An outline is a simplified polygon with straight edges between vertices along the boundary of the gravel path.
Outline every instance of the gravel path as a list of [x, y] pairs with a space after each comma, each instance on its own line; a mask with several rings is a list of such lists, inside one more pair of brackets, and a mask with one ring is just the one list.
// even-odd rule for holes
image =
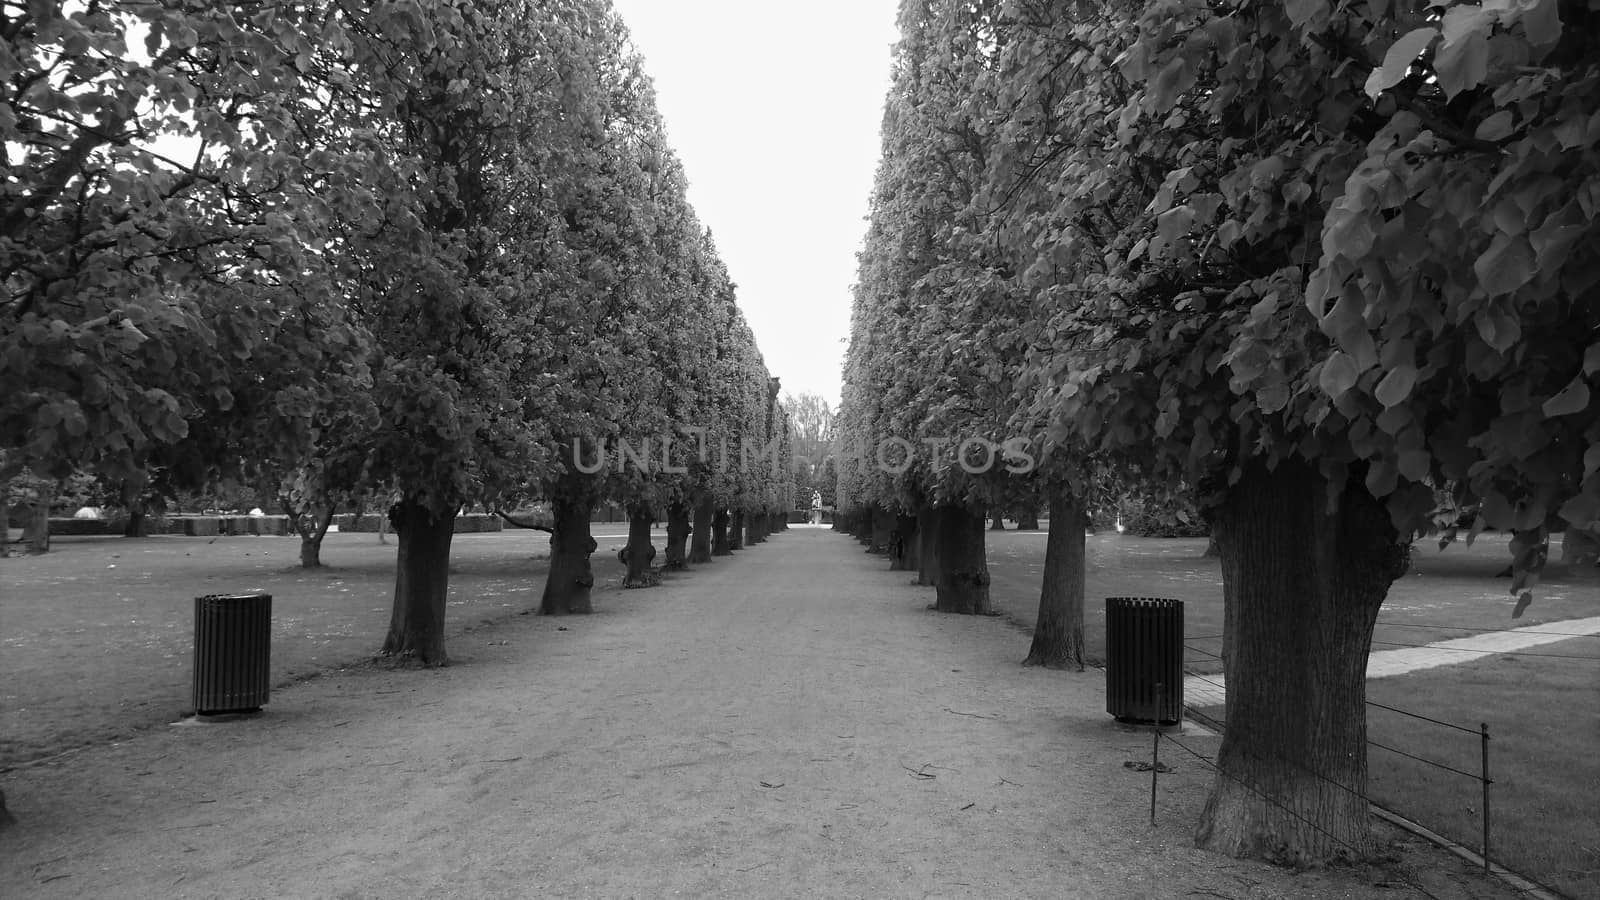
[[[1102, 675], [1020, 668], [1029, 638], [997, 619], [941, 616], [926, 609], [932, 594], [827, 529], [799, 528], [648, 590], [601, 593], [594, 616], [560, 619], [524, 616], [456, 638], [453, 667], [428, 673], [359, 667], [279, 691], [261, 717], [173, 728], [12, 771], [3, 785], [21, 824], [0, 835], [0, 893], [7, 897], [948, 897], [1509, 898], [1430, 845], [1396, 837], [1392, 865], [1301, 874], [1199, 853], [1189, 836], [1209, 780], [1204, 765], [1179, 753], [1159, 785], [1159, 825], [1148, 825], [1149, 777], [1124, 765], [1148, 757], [1150, 736], [1120, 728], [1104, 714]], [[1212, 754], [1216, 739], [1193, 734], [1180, 739], [1198, 753]]]

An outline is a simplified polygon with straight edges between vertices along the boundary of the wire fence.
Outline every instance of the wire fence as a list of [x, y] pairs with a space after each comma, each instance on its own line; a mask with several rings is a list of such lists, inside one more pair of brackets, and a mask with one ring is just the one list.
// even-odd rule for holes
[[[1481, 845], [1482, 868], [1486, 875], [1491, 871], [1491, 843], [1492, 821], [1490, 801], [1490, 786], [1494, 783], [1489, 773], [1489, 755], [1490, 735], [1488, 723], [1481, 723], [1476, 729], [1369, 700], [1366, 705], [1402, 715], [1435, 726], [1478, 736], [1481, 746], [1479, 772], [1473, 773], [1443, 762], [1385, 744], [1368, 738], [1366, 742], [1368, 746], [1394, 753], [1438, 770], [1475, 780], [1480, 784], [1482, 792]], [[1366, 797], [1364, 786], [1354, 787], [1302, 766], [1297, 766], [1302, 773], [1351, 793]], [[1192, 707], [1186, 707], [1186, 711], [1204, 720], [1206, 725], [1221, 734], [1226, 727], [1225, 723], [1205, 715]], [[1225, 684], [1185, 667], [1184, 673], [1187, 678], [1195, 679], [1226, 692]], [[1186, 650], [1219, 659], [1220, 656], [1185, 643]]]
[[[1491, 734], [1488, 723], [1478, 723], [1476, 728], [1368, 699], [1366, 707], [1406, 718], [1427, 727], [1475, 737], [1478, 751], [1476, 771], [1431, 757], [1426, 753], [1367, 738], [1367, 746], [1474, 783], [1481, 793], [1480, 810], [1479, 860], [1483, 874], [1490, 875], [1496, 867], [1493, 861], [1491, 786], [1495, 783], [1490, 771]], [[1157, 784], [1161, 773], [1160, 756], [1164, 741], [1291, 818], [1300, 822], [1353, 855], [1362, 851], [1294, 809], [1282, 798], [1266, 793], [1222, 768], [1216, 760], [1161, 728], [1155, 728], [1151, 751], [1150, 818], [1154, 825], [1157, 813]], [[1600, 655], [1534, 652], [1523, 649], [1505, 650], [1439, 647], [1432, 645], [1374, 641], [1375, 645], [1424, 647], [1490, 655], [1511, 652], [1520, 656], [1556, 659], [1600, 660]], [[1290, 768], [1318, 782], [1366, 800], [1365, 785], [1353, 785], [1288, 759], [1253, 757]], [[1227, 723], [1205, 713], [1201, 705], [1184, 704], [1185, 715], [1222, 735]], [[1212, 675], [1183, 666], [1185, 681], [1195, 681], [1215, 688], [1219, 697], [1226, 697], [1226, 685]], [[1553, 629], [1530, 630], [1518, 632], [1562, 639], [1585, 638], [1600, 641], [1600, 635]], [[1510, 887], [1522, 894], [1550, 896], [1548, 890], [1520, 879]], [[1182, 649], [1196, 655], [1221, 661], [1220, 655], [1185, 641]], [[1448, 627], [1420, 623], [1379, 623], [1444, 630]], [[1229, 753], [1253, 756], [1246, 750], [1232, 746]], [[1197, 636], [1189, 641], [1219, 639], [1220, 635]], [[1157, 685], [1158, 696], [1165, 686]], [[1437, 746], [1436, 742], [1429, 740], [1427, 746]]]

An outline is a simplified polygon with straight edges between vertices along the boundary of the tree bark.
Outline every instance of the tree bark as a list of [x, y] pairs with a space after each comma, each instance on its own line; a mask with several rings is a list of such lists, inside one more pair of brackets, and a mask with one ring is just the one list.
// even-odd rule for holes
[[678, 502], [669, 505], [667, 516], [667, 538], [664, 567], [669, 570], [681, 570], [687, 567], [686, 548], [691, 531], [690, 510], [686, 503]]
[[[337, 509], [331, 504], [312, 528], [300, 531], [302, 540], [300, 551], [301, 564], [303, 568], [317, 568], [321, 566], [320, 551], [323, 541]], [[299, 525], [301, 517], [292, 515], [290, 520]]]
[[21, 538], [28, 554], [43, 554], [49, 552], [51, 538], [49, 524], [50, 498], [47, 494], [30, 506], [29, 517]]
[[1030, 651], [1023, 664], [1083, 671], [1085, 567], [1085, 513], [1080, 499], [1067, 487], [1051, 488], [1049, 499], [1049, 526], [1045, 564], [1037, 619]]
[[891, 548], [892, 536], [895, 525], [895, 517], [889, 510], [875, 503], [871, 508], [870, 519], [870, 541], [867, 552], [875, 554], [888, 554]]
[[765, 514], [760, 512], [753, 512], [748, 514], [746, 544], [751, 545], [765, 542]]
[[123, 536], [133, 538], [146, 536], [147, 524], [147, 510], [143, 500], [135, 500], [129, 507], [127, 520], [124, 524]]
[[1366, 491], [1361, 471], [1353, 471], [1335, 510], [1329, 506], [1327, 481], [1310, 465], [1291, 459], [1270, 472], [1261, 463], [1249, 466], [1217, 510], [1216, 529], [1224, 576], [1225, 628], [1232, 638], [1224, 665], [1227, 688], [1227, 725], [1217, 759], [1218, 773], [1201, 818], [1196, 844], [1217, 852], [1299, 866], [1366, 858], [1372, 850], [1367, 785], [1365, 673], [1375, 619], [1391, 582], [1404, 572], [1409, 555], [1384, 506]]
[[390, 510], [398, 541], [395, 589], [390, 626], [381, 651], [384, 655], [406, 657], [426, 666], [442, 666], [448, 663], [444, 641], [444, 623], [448, 590], [448, 564], [454, 529], [453, 513], [437, 514], [411, 499], [403, 499]]
[[719, 509], [714, 513], [712, 525], [713, 536], [712, 551], [712, 556], [723, 556], [730, 555], [732, 550], [729, 532], [732, 517], [726, 509]]
[[1562, 547], [1561, 562], [1571, 568], [1574, 574], [1578, 574], [1582, 571], [1600, 564], [1600, 532], [1586, 530], [1569, 525], [1562, 538]]
[[655, 582], [650, 567], [656, 554], [652, 539], [653, 514], [649, 508], [641, 506], [630, 509], [629, 528], [629, 539], [623, 552], [627, 569], [623, 588], [634, 588], [651, 586]]
[[8, 501], [10, 486], [9, 479], [0, 479], [0, 558], [5, 558], [11, 556], [9, 531], [10, 527], [10, 517], [11, 507]]
[[939, 561], [936, 604], [937, 611], [971, 615], [992, 613], [989, 586], [990, 582], [985, 553], [984, 517], [963, 507], [953, 505], [936, 508], [936, 544]]
[[918, 566], [918, 585], [935, 586], [938, 581], [939, 563], [937, 541], [937, 514], [932, 506], [922, 505], [917, 511]]
[[1203, 558], [1216, 558], [1220, 556], [1220, 551], [1217, 543], [1217, 539], [1214, 530], [1208, 537], [1208, 542], [1203, 554]]
[[690, 545], [689, 562], [693, 564], [701, 564], [710, 562], [712, 558], [712, 524], [716, 511], [710, 498], [705, 496], [694, 505], [692, 531], [690, 537]]
[[592, 612], [591, 592], [594, 582], [590, 557], [598, 546], [590, 531], [591, 502], [586, 498], [580, 499], [556, 499], [553, 504], [553, 527], [550, 540], [551, 550], [550, 566], [541, 601], [540, 615], [587, 614]]
[[910, 520], [910, 533], [905, 542], [905, 570], [918, 573], [917, 584], [921, 584], [922, 560], [924, 549], [926, 542], [922, 529], [924, 525], [921, 507], [906, 517]]
[[1003, 513], [996, 510], [989, 530], [996, 531], [1005, 531]]
[[742, 508], [732, 512], [728, 533], [728, 550], [733, 551], [738, 551], [745, 548], [746, 513]]
[[915, 568], [911, 560], [917, 540], [916, 528], [918, 519], [914, 516], [902, 513], [895, 516], [894, 527], [891, 531], [889, 546], [890, 566], [891, 571], [909, 571]]
[[1022, 531], [1036, 531], [1040, 528], [1037, 509], [1031, 506], [1027, 506], [1018, 513], [1017, 520], [1017, 530]]

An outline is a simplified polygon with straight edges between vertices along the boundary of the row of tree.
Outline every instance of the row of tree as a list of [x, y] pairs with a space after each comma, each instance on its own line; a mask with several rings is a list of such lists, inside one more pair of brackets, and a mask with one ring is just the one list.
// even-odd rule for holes
[[26, 473], [48, 480], [91, 471], [123, 487], [124, 497], [235, 478], [266, 487], [317, 541], [338, 504], [386, 508], [399, 540], [394, 608], [384, 652], [444, 663], [443, 623], [454, 514], [467, 503], [508, 510], [537, 498], [551, 502], [553, 558], [541, 609], [550, 614], [590, 610], [590, 512], [602, 499], [625, 503], [633, 520], [629, 582], [648, 580], [651, 520], [669, 522], [668, 565], [682, 565], [773, 527], [790, 506], [789, 423], [711, 238], [686, 202], [684, 171], [668, 146], [649, 81], [607, 0], [341, 0], [199, 4], [161, 0], [89, 4], [0, 3], [0, 148], [8, 177], [0, 188], [0, 384], [0, 481]]
[[845, 523], [937, 583], [939, 609], [978, 613], [988, 608], [980, 516], [1019, 492], [1048, 496], [1052, 535], [1032, 661], [1081, 664], [1083, 509], [1109, 483], [1192, 495], [1213, 526], [1225, 583], [1228, 725], [1197, 840], [1217, 851], [1306, 863], [1369, 853], [1363, 675], [1377, 611], [1418, 535], [1511, 531], [1517, 613], [1530, 599], [1550, 529], [1597, 527], [1600, 498], [1600, 12], [1587, 1], [1248, 4], [1242, 0], [1175, 0], [1135, 5], [1079, 0], [904, 0], [870, 223], [860, 265], [840, 422]]

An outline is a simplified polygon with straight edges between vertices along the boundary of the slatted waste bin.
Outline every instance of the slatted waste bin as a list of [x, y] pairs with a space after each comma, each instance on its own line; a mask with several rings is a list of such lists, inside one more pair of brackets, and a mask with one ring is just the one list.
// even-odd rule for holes
[[1106, 599], [1106, 657], [1107, 711], [1119, 721], [1144, 724], [1171, 725], [1181, 721], [1183, 705], [1183, 604], [1180, 600], [1152, 598], [1112, 597]]
[[195, 598], [195, 647], [193, 701], [196, 712], [203, 715], [257, 710], [268, 702], [270, 669], [271, 594], [254, 593], [205, 595]]

